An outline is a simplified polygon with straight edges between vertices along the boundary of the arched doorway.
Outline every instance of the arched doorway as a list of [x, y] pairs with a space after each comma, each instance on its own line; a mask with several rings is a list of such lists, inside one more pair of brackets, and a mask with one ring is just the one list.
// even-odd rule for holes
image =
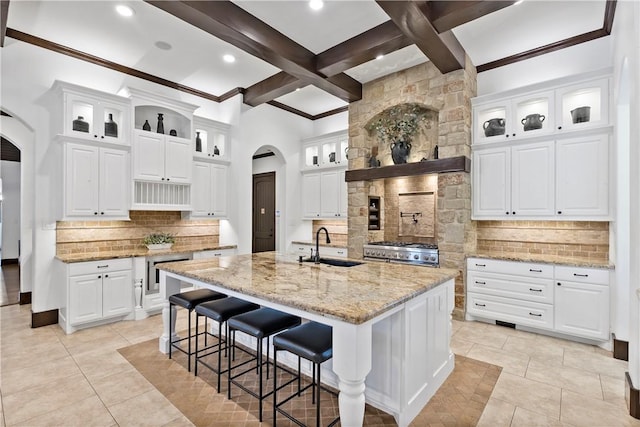
[[253, 181], [252, 188], [252, 252], [279, 251], [283, 247], [283, 229], [280, 225], [282, 206], [284, 205], [283, 188], [284, 183], [285, 163], [283, 156], [275, 147], [263, 146], [254, 152], [252, 166]]

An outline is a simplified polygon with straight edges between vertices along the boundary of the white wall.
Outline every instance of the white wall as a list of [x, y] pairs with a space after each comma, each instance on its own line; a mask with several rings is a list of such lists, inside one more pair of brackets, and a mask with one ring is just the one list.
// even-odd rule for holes
[[3, 196], [2, 211], [2, 240], [1, 244], [2, 248], [2, 259], [17, 259], [19, 251], [18, 248], [20, 237], [20, 178], [21, 166], [20, 162], [6, 161], [2, 161], [0, 167], [2, 182], [2, 192]]
[[[640, 388], [640, 242], [640, 222], [636, 219], [640, 218], [640, 171], [637, 166], [640, 162], [640, 148], [638, 144], [640, 107], [640, 3], [636, 1], [617, 2], [615, 19], [612, 34], [613, 43], [614, 89], [614, 104], [628, 105], [628, 112], [624, 107], [617, 113], [617, 119], [623, 120], [627, 114], [630, 122], [628, 132], [631, 137], [630, 144], [621, 143], [619, 150], [628, 150], [627, 158], [628, 184], [621, 186], [622, 194], [618, 197], [629, 197], [628, 205], [619, 202], [618, 206], [630, 210], [623, 216], [631, 219], [626, 226], [625, 223], [616, 224], [616, 235], [628, 234], [629, 238], [628, 276], [629, 280], [626, 295], [620, 295], [628, 302], [629, 320], [629, 373], [634, 386]], [[621, 79], [625, 62], [628, 69], [628, 85]], [[618, 159], [624, 159], [625, 153], [618, 153]], [[626, 177], [618, 175], [618, 182]], [[624, 135], [617, 134], [618, 138], [624, 138]], [[628, 96], [628, 103], [624, 100]]]
[[330, 133], [343, 130], [348, 129], [348, 112], [341, 113], [326, 117], [322, 119], [316, 120], [313, 123], [313, 136], [319, 136]]
[[[601, 69], [611, 65], [611, 41], [609, 37], [604, 37], [595, 40], [505, 66], [479, 73], [477, 81], [478, 96], [500, 92], [536, 83]], [[618, 18], [618, 11], [616, 11], [616, 21]]]

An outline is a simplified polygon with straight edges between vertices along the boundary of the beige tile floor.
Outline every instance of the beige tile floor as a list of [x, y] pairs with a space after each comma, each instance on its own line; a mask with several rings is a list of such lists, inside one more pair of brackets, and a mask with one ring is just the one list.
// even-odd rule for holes
[[[115, 350], [158, 337], [162, 328], [160, 315], [140, 321], [126, 321], [65, 335], [57, 325], [34, 329], [29, 328], [30, 306], [11, 305], [0, 308], [0, 426], [188, 426], [192, 423]], [[478, 426], [640, 426], [640, 422], [627, 415], [624, 397], [624, 374], [627, 363], [612, 359], [610, 353], [595, 347], [481, 323], [454, 321], [453, 349], [457, 354], [501, 366], [503, 370], [479, 422]], [[184, 310], [179, 310], [177, 329], [186, 329]]]

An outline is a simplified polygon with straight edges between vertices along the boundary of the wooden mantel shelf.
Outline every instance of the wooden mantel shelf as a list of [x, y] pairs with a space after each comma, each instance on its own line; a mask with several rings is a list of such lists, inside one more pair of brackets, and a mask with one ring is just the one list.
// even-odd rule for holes
[[456, 157], [410, 163], [373, 168], [353, 170], [346, 170], [345, 182], [373, 180], [377, 179], [412, 176], [437, 173], [458, 172], [470, 172], [470, 159], [464, 155]]

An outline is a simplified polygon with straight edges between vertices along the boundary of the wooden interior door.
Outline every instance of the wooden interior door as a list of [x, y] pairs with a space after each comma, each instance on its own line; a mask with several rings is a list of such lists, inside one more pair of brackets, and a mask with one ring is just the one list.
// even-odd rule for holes
[[275, 180], [276, 176], [275, 172], [269, 172], [267, 173], [257, 174], [253, 175], [253, 213], [252, 252], [275, 251]]

